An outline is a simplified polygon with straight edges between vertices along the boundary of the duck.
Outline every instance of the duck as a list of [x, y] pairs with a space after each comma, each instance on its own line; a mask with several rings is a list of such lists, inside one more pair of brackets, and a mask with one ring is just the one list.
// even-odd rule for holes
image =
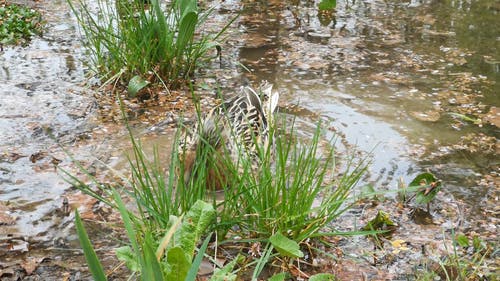
[[204, 116], [198, 119], [190, 133], [186, 133], [179, 144], [179, 158], [181, 162], [182, 175], [185, 186], [189, 186], [190, 182], [195, 181], [199, 178], [205, 181], [208, 190], [223, 190], [229, 183], [227, 176], [231, 173], [242, 169], [245, 163], [249, 163], [254, 172], [259, 165], [263, 152], [273, 147], [274, 115], [277, 109], [279, 97], [279, 93], [273, 90], [273, 85], [264, 80], [257, 89], [245, 85], [234, 95], [213, 108]]

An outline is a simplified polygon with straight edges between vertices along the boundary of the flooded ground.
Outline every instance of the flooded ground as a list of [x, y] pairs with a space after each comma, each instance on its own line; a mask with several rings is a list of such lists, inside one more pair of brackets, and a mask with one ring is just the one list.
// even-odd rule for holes
[[346, 255], [356, 260], [357, 266], [348, 263], [339, 271], [355, 267], [358, 271], [344, 276], [346, 280], [361, 280], [363, 275], [369, 279], [407, 280], [426, 255], [438, 257], [449, 251], [451, 233], [480, 234], [491, 241], [497, 241], [499, 180], [499, 134], [500, 32], [498, 28], [500, 7], [495, 1], [414, 1], [410, 2], [388, 1], [338, 1], [336, 12], [318, 12], [318, 1], [269, 1], [265, 3], [242, 1], [222, 4], [230, 16], [242, 9], [238, 26], [229, 37], [229, 44], [238, 50], [227, 51], [221, 65], [232, 65], [233, 72], [223, 77], [238, 77], [235, 84], [269, 79], [280, 89], [282, 112], [299, 117], [300, 130], [311, 131], [320, 118], [343, 139], [339, 150], [370, 152], [372, 157], [369, 174], [363, 181], [379, 190], [395, 190], [400, 179], [408, 184], [418, 173], [430, 171], [442, 180], [444, 187], [425, 223], [412, 216], [411, 209], [397, 207], [394, 194], [385, 196], [391, 199], [374, 207], [351, 211], [337, 227], [351, 231], [353, 225], [363, 225], [381, 209], [391, 214], [400, 226], [395, 237], [411, 244], [411, 250], [398, 256], [383, 251], [373, 254], [365, 238], [344, 241]]
[[[500, 56], [499, 5], [497, 1], [483, 0], [474, 2], [458, 1], [338, 1], [336, 11], [318, 13], [318, 1], [224, 1], [219, 3], [208, 29], [226, 22], [241, 11], [241, 15], [229, 30], [227, 39], [222, 45], [222, 61], [201, 72], [197, 83], [228, 93], [241, 84], [255, 84], [264, 79], [274, 83], [281, 94], [280, 109], [283, 114], [295, 115], [304, 134], [312, 130], [319, 119], [341, 137], [339, 152], [353, 151], [372, 154], [372, 164], [364, 182], [379, 190], [395, 189], [400, 178], [407, 182], [422, 171], [432, 171], [442, 180], [444, 188], [432, 206], [433, 224], [418, 225], [411, 218], [409, 208], [399, 208], [392, 194], [372, 208], [355, 209], [339, 222], [339, 229], [351, 230], [366, 223], [379, 210], [386, 210], [400, 226], [394, 238], [410, 242], [410, 250], [397, 254], [368, 251], [373, 245], [364, 237], [340, 240], [346, 258], [337, 267], [344, 280], [379, 279], [394, 280], [411, 272], [425, 255], [442, 256], [449, 241], [451, 230], [468, 234], [479, 233], [485, 240], [495, 240], [498, 224], [498, 163]], [[66, 212], [65, 202], [72, 208], [87, 208], [87, 219], [98, 225], [103, 220], [94, 212], [98, 205], [70, 188], [55, 171], [56, 164], [72, 170], [71, 161], [58, 144], [62, 144], [89, 168], [99, 159], [107, 163], [122, 163], [120, 146], [127, 147], [123, 128], [104, 117], [91, 91], [84, 89], [83, 57], [75, 22], [65, 1], [43, 1], [38, 4], [46, 21], [46, 32], [26, 47], [5, 47], [0, 58], [0, 154], [0, 240], [3, 246], [0, 252], [0, 279], [20, 277], [59, 280], [64, 277], [75, 281], [86, 276], [76, 238], [72, 230], [73, 216]], [[154, 135], [150, 138], [167, 148], [171, 139], [172, 115], [160, 111], [137, 128], [139, 135]], [[104, 245], [101, 252], [112, 259], [112, 245]], [[428, 247], [427, 254], [421, 248]]]
[[0, 280], [77, 280], [84, 262], [74, 231], [74, 217], [68, 212], [79, 205], [88, 211], [92, 206], [92, 201], [75, 193], [56, 171], [56, 165], [75, 172], [69, 156], [61, 149], [61, 145], [89, 168], [97, 158], [107, 160], [107, 139], [95, 136], [103, 135], [98, 127], [97, 104], [92, 93], [84, 88], [84, 75], [81, 62], [83, 58], [75, 21], [71, 15], [65, 0], [41, 2], [35, 6], [42, 12], [45, 23], [45, 30], [42, 37], [35, 37], [29, 46], [4, 46], [0, 59], [0, 253]]

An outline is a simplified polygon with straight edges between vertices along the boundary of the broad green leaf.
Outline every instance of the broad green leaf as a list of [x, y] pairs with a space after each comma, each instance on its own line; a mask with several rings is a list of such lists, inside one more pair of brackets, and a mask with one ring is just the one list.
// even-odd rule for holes
[[336, 5], [336, 0], [323, 0], [319, 3], [318, 8], [321, 12], [322, 11], [332, 10], [335, 9]]
[[309, 278], [309, 281], [332, 281], [336, 280], [335, 276], [333, 274], [325, 273], [319, 273], [314, 275]]
[[75, 223], [77, 232], [80, 242], [84, 252], [85, 257], [94, 280], [98, 281], [102, 281], [107, 280], [107, 278], [103, 268], [97, 256], [89, 239], [86, 231], [81, 220], [78, 210], [76, 210], [75, 215]]
[[129, 97], [135, 97], [139, 91], [145, 87], [149, 84], [149, 81], [145, 80], [145, 79], [138, 75], [136, 75], [130, 79], [127, 90]]
[[272, 277], [267, 280], [269, 281], [284, 281], [288, 274], [286, 272], [282, 272], [277, 274], [276, 274], [272, 276]]
[[416, 176], [409, 185], [409, 187], [416, 186], [423, 186], [428, 185], [432, 182], [438, 181], [432, 173], [425, 172], [427, 173], [423, 173]]
[[117, 255], [118, 260], [125, 262], [126, 265], [129, 270], [133, 272], [137, 272], [141, 270], [140, 269], [139, 264], [138, 264], [136, 255], [133, 253], [132, 249], [128, 246], [122, 246], [124, 247], [117, 248], [115, 251], [116, 257]]
[[192, 11], [184, 14], [181, 19], [180, 22], [178, 35], [176, 43], [176, 47], [178, 54], [184, 52], [187, 45], [193, 38], [196, 26], [198, 20], [198, 16], [196, 12]]
[[292, 240], [286, 237], [280, 233], [275, 234], [269, 238], [269, 242], [274, 246], [281, 255], [294, 258], [299, 258], [304, 256], [304, 255], [300, 249], [299, 244]]
[[441, 188], [441, 182], [437, 180], [433, 174], [427, 172], [418, 175], [409, 185], [411, 187], [421, 187], [421, 189], [417, 192], [416, 197], [416, 202], [422, 204], [426, 204], [432, 201], [437, 194]]
[[191, 265], [191, 261], [187, 259], [187, 257], [182, 248], [178, 247], [174, 247], [169, 249], [167, 253], [167, 261], [170, 267], [169, 272], [166, 277], [167, 280], [185, 280]]
[[185, 217], [179, 229], [174, 235], [175, 246], [180, 246], [189, 257], [193, 256], [196, 244], [199, 240], [204, 231], [210, 226], [216, 215], [215, 211], [212, 205], [202, 201], [198, 199], [193, 205], [190, 210], [186, 213]]

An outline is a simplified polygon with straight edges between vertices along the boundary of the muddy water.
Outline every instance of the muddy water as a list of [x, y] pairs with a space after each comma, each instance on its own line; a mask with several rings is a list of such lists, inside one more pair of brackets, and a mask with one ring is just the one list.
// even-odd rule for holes
[[500, 78], [500, 22], [498, 1], [337, 1], [337, 10], [330, 13], [318, 13], [318, 1], [231, 1], [221, 5], [226, 13], [242, 11], [236, 28], [230, 31], [229, 42], [236, 50], [227, 50], [221, 64], [229, 69], [239, 67], [240, 71], [227, 71], [226, 77], [239, 77], [234, 84], [251, 83], [264, 79], [272, 81], [281, 92], [281, 112], [299, 117], [300, 131], [311, 132], [319, 118], [328, 128], [341, 136], [340, 151], [371, 153], [372, 159], [368, 176], [362, 180], [377, 190], [396, 189], [399, 178], [409, 183], [419, 172], [430, 171], [442, 180], [444, 187], [431, 208], [431, 215], [413, 217], [411, 208], [400, 208], [393, 199], [351, 210], [334, 224], [338, 230], [354, 230], [374, 217], [378, 210], [384, 210], [398, 223], [398, 231], [391, 239], [408, 240], [410, 251], [394, 255], [389, 244], [379, 251], [365, 238], [345, 239], [339, 243], [347, 258], [342, 261], [340, 280], [413, 280], [413, 273], [427, 257], [443, 257], [452, 249], [450, 236], [452, 232], [480, 233], [483, 238], [495, 241], [498, 230], [499, 159], [498, 98]]
[[[398, 179], [403, 178], [407, 182], [420, 172], [430, 170], [446, 182], [446, 191], [475, 205], [483, 199], [489, 188], [477, 185], [484, 175], [498, 173], [498, 127], [487, 122], [477, 125], [459, 118], [455, 113], [480, 118], [500, 104], [498, 97], [500, 78], [499, 64], [500, 54], [499, 7], [497, 2], [486, 0], [471, 3], [466, 1], [413, 1], [409, 2], [389, 1], [338, 1], [336, 11], [319, 14], [316, 1], [292, 1], [285, 3], [273, 1], [264, 4], [242, 1], [240, 5], [244, 12], [240, 20], [239, 30], [245, 33], [239, 44], [238, 58], [252, 73], [241, 71], [241, 76], [251, 81], [265, 79], [272, 80], [282, 92], [283, 103], [296, 104], [307, 112], [315, 112], [314, 116], [301, 116], [307, 120], [313, 121], [319, 115], [343, 135], [349, 144], [361, 150], [373, 152], [373, 162], [370, 168], [371, 177], [366, 181], [377, 187], [394, 188]], [[467, 146], [473, 144], [463, 139], [466, 135], [488, 137], [490, 150], [475, 149]]]
[[[399, 178], [409, 183], [420, 172], [431, 171], [443, 182], [444, 188], [438, 196], [430, 216], [419, 222], [408, 209], [396, 207], [394, 201], [386, 201], [374, 208], [363, 206], [361, 210], [352, 210], [335, 225], [340, 229], [353, 230], [352, 225], [363, 225], [375, 215], [377, 209], [386, 211], [397, 221], [399, 228], [394, 238], [408, 241], [411, 249], [403, 255], [392, 255], [389, 250], [369, 251], [374, 246], [364, 238], [355, 238], [343, 241], [342, 251], [356, 262], [356, 266], [346, 265], [344, 273], [356, 268], [368, 275], [344, 275], [343, 280], [394, 280], [414, 280], [411, 274], [426, 258], [446, 255], [452, 247], [448, 243], [452, 232], [479, 233], [495, 241], [498, 232], [499, 154], [500, 58], [500, 7], [497, 1], [337, 1], [337, 9], [329, 13], [320, 13], [317, 8], [319, 1], [270, 1], [262, 2], [244, 1], [225, 4], [225, 10], [242, 10], [237, 31], [230, 35], [230, 42], [237, 47], [235, 59], [246, 67], [238, 72], [241, 81], [271, 80], [281, 91], [281, 111], [299, 117], [300, 130], [311, 131], [319, 118], [342, 137], [341, 151], [359, 151], [373, 155], [368, 176], [362, 180], [377, 190], [396, 189]], [[377, 261], [384, 270], [373, 270]], [[227, 54], [226, 64], [230, 64], [231, 56]], [[287, 108], [294, 103], [293, 111]]]
[[[483, 0], [472, 3], [461, 1], [364, 1], [339, 1], [335, 12], [318, 14], [317, 1], [222, 1], [213, 20], [225, 21], [242, 10], [236, 25], [228, 31], [229, 36], [221, 64], [222, 68], [214, 66], [214, 75], [224, 74], [208, 81], [219, 83], [227, 90], [242, 83], [253, 83], [265, 79], [274, 83], [282, 94], [280, 105], [282, 112], [298, 116], [301, 131], [310, 133], [318, 119], [323, 119], [329, 128], [342, 136], [343, 151], [372, 152], [373, 160], [366, 182], [380, 189], [394, 188], [400, 176], [407, 181], [420, 172], [429, 169], [444, 181], [445, 188], [439, 204], [449, 204], [455, 198], [463, 201], [474, 217], [487, 196], [499, 188], [496, 179], [498, 171], [498, 128], [489, 111], [500, 106], [498, 96], [500, 79], [498, 15], [500, 8], [496, 1]], [[78, 159], [92, 163], [93, 156], [111, 154], [119, 166], [121, 152], [108, 144], [118, 135], [113, 132], [96, 129], [94, 101], [80, 85], [84, 82], [79, 41], [74, 21], [64, 1], [45, 1], [41, 7], [47, 22], [46, 33], [40, 38], [35, 38], [29, 47], [6, 47], [0, 58], [0, 216], [0, 242], [11, 250], [0, 253], [4, 266], [28, 251], [33, 244], [39, 243], [51, 251], [35, 254], [38, 258], [54, 254], [55, 248], [65, 248], [67, 252], [77, 248], [72, 230], [73, 217], [64, 215], [63, 205], [69, 185], [55, 173], [55, 165], [69, 167], [70, 161], [57, 143], [65, 144]], [[425, 243], [432, 240], [441, 230], [431, 226], [420, 239]], [[457, 113], [484, 120], [480, 124], [458, 118]], [[403, 231], [410, 235], [423, 230], [413, 224]], [[84, 197], [75, 197], [68, 202], [75, 208]], [[495, 220], [487, 231], [495, 233]], [[252, 72], [242, 70], [240, 63]], [[166, 135], [164, 142], [172, 142]], [[117, 142], [127, 141], [125, 136]]]
[[[0, 267], [2, 272], [0, 279], [11, 277], [15, 279], [15, 274], [9, 274], [9, 268], [21, 262], [28, 267], [40, 263], [49, 255], [54, 263], [62, 257], [54, 252], [54, 248], [62, 249], [62, 253], [71, 254], [71, 248], [76, 247], [72, 221], [74, 217], [63, 210], [66, 202], [73, 207], [78, 205], [77, 201], [65, 199], [64, 193], [71, 187], [56, 173], [56, 164], [70, 170], [70, 159], [58, 145], [61, 144], [82, 160], [89, 157], [96, 146], [83, 145], [95, 126], [93, 122], [96, 104], [93, 98], [80, 85], [85, 81], [81, 63], [80, 46], [75, 24], [65, 1], [45, 1], [40, 8], [46, 22], [44, 36], [34, 38], [29, 46], [4, 46], [4, 50], [0, 53], [0, 227]], [[56, 279], [62, 278], [61, 274], [50, 276]]]

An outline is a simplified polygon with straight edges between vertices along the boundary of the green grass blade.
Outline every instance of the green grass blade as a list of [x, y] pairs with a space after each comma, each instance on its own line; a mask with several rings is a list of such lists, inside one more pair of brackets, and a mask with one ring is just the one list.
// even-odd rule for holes
[[141, 258], [141, 280], [146, 281], [161, 281], [165, 280], [163, 271], [160, 263], [157, 259], [155, 253], [153, 249], [153, 238], [151, 237], [151, 233], [146, 233], [142, 249], [143, 249], [143, 258]]
[[197, 276], [198, 271], [207, 248], [212, 236], [213, 235], [208, 235], [205, 239], [203, 243], [199, 249], [197, 254], [190, 268], [186, 277], [185, 281], [195, 281]]
[[113, 197], [117, 205], [119, 211], [123, 220], [127, 235], [129, 239], [133, 249], [136, 255], [140, 254], [140, 250], [138, 242], [134, 228], [133, 223], [130, 217], [128, 210], [124, 204], [121, 198], [121, 197], [117, 191], [113, 189], [112, 194], [113, 192]]
[[85, 257], [94, 280], [99, 281], [103, 281], [107, 280], [107, 278], [101, 263], [100, 262], [90, 241], [87, 233], [84, 227], [78, 211], [77, 209], [75, 212], [75, 223], [79, 239], [84, 252]]

